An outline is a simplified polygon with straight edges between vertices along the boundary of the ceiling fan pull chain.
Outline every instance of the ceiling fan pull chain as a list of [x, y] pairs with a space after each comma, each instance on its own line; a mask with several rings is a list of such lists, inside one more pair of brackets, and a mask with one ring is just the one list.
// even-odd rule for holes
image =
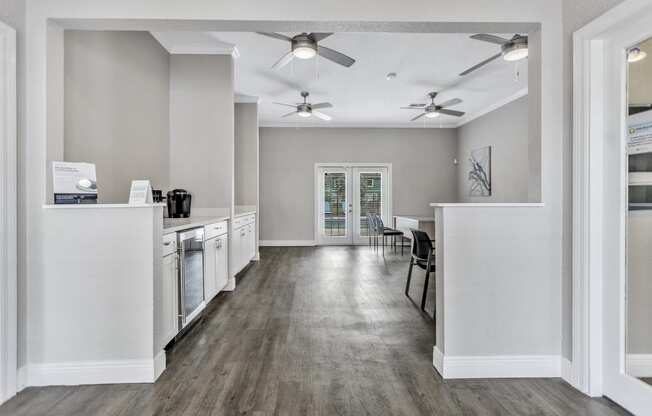
[[514, 74], [515, 82], [517, 82], [520, 80], [520, 76], [519, 61], [516, 61], [515, 64], [515, 72]]

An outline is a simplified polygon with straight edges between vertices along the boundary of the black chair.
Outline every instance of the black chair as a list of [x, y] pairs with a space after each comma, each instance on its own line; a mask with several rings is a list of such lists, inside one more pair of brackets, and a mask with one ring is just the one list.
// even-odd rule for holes
[[[379, 215], [375, 215], [376, 223], [376, 228], [378, 236], [382, 235], [383, 241], [382, 240], [383, 250], [383, 256], [384, 254], [384, 249], [386, 241], [386, 237], [392, 237], [392, 243], [395, 253], [396, 251], [396, 236], [401, 237], [401, 242], [404, 235], [403, 232], [395, 229], [384, 226], [382, 219]], [[403, 254], [403, 246], [401, 243], [401, 254]]]
[[426, 232], [414, 229], [410, 229], [413, 237], [412, 251], [406, 285], [405, 293], [409, 298], [409, 290], [411, 279], [413, 266], [416, 265], [425, 271], [425, 277], [421, 303], [421, 309], [425, 312], [425, 307], [430, 274], [430, 273], [435, 271], [435, 252], [430, 238]]
[[372, 238], [375, 239], [375, 224], [374, 219], [371, 213], [367, 213], [366, 218], [367, 216], [367, 229], [368, 227], [367, 233], [368, 231], [369, 245], [371, 248], [372, 244]]

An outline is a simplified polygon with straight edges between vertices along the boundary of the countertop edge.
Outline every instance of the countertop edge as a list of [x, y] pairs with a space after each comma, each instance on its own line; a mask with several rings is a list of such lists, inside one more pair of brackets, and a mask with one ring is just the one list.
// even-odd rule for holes
[[430, 206], [433, 207], [448, 207], [452, 208], [459, 207], [467, 207], [471, 208], [476, 207], [492, 207], [496, 208], [501, 207], [513, 207], [517, 208], [522, 207], [543, 207], [546, 205], [543, 203], [431, 203]]

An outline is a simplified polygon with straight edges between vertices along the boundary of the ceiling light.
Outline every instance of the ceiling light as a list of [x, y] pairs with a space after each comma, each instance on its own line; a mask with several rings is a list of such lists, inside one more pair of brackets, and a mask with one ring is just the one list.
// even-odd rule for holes
[[313, 58], [316, 54], [316, 50], [313, 48], [309, 46], [298, 46], [293, 49], [293, 53], [296, 58], [303, 59], [309, 59]]
[[517, 61], [528, 57], [529, 52], [527, 43], [513, 43], [504, 47], [503, 52], [503, 59], [506, 61]]
[[433, 112], [427, 112], [425, 115], [425, 117], [430, 118], [435, 118], [440, 116], [440, 113], [435, 111], [431, 111]]
[[310, 117], [311, 113], [308, 111], [304, 110], [300, 110], [296, 113], [300, 116], [305, 118], [306, 117]]
[[643, 51], [639, 48], [638, 47], [634, 47], [629, 50], [627, 55], [627, 59], [629, 63], [639, 62], [640, 61], [646, 58], [647, 54], [647, 53]]

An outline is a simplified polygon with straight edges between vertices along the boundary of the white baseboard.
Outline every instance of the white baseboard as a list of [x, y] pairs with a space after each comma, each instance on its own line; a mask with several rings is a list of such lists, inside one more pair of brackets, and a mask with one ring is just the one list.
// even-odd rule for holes
[[[156, 359], [146, 360], [102, 361], [70, 362], [39, 364], [30, 364], [26, 370], [26, 386], [75, 385], [131, 383], [151, 383], [156, 380], [157, 365], [160, 371], [161, 361], [159, 352]], [[165, 355], [163, 351], [163, 369], [165, 365]]]
[[628, 354], [626, 358], [626, 369], [628, 374], [634, 377], [652, 377], [652, 354]]
[[18, 369], [17, 376], [17, 391], [19, 392], [23, 390], [23, 389], [27, 387], [27, 366], [23, 366]]
[[227, 285], [221, 290], [224, 291], [234, 291], [236, 287], [236, 279], [235, 277], [231, 277], [227, 282]]
[[161, 350], [154, 358], [154, 378], [155, 380], [159, 378], [161, 374], [165, 371], [166, 367], [166, 355], [165, 350]]
[[561, 378], [571, 385], [575, 387], [575, 381], [573, 376], [572, 365], [571, 361], [569, 359], [562, 357], [561, 360]]
[[561, 357], [556, 355], [508, 356], [445, 356], [435, 347], [433, 351], [433, 364], [444, 379], [499, 378], [545, 378], [561, 376]]
[[316, 244], [314, 240], [261, 240], [259, 243], [260, 246], [275, 247], [298, 247], [311, 246], [315, 246]]

